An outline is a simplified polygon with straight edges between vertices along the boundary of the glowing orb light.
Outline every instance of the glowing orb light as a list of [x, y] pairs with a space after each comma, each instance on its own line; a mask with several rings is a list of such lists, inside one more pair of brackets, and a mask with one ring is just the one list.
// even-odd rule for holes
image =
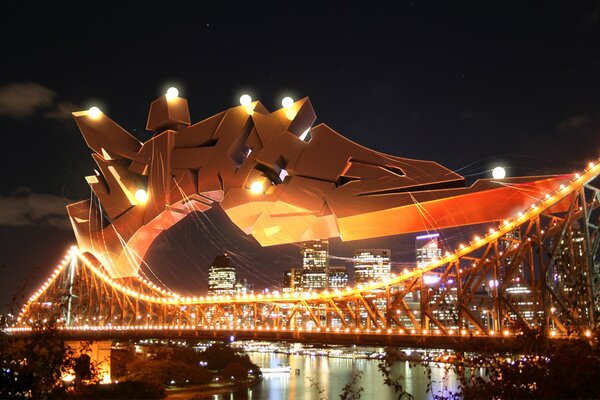
[[93, 119], [98, 119], [102, 115], [102, 111], [97, 107], [91, 107], [88, 111], [88, 116]]
[[495, 167], [492, 172], [492, 175], [494, 179], [501, 179], [505, 178], [506, 174], [506, 172], [504, 168], [502, 167]]
[[243, 94], [240, 98], [239, 100], [240, 104], [244, 106], [248, 106], [251, 104], [252, 100], [251, 96], [247, 94]]
[[263, 184], [259, 181], [254, 181], [250, 186], [250, 188], [251, 192], [255, 194], [259, 194], [263, 192]]
[[179, 92], [177, 88], [173, 87], [171, 87], [167, 90], [166, 95], [167, 100], [171, 100], [176, 98], [179, 96]]
[[145, 204], [148, 199], [148, 195], [146, 191], [142, 189], [140, 189], [135, 192], [135, 198], [138, 202], [143, 204], [144, 202]]
[[290, 108], [293, 106], [294, 102], [294, 100], [290, 97], [288, 96], [283, 98], [281, 103], [284, 108]]

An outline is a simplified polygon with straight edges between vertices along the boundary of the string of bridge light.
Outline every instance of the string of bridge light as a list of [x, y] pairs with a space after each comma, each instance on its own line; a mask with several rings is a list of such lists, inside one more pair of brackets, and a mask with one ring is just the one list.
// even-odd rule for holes
[[[440, 266], [454, 261], [478, 248], [483, 246], [516, 228], [525, 221], [540, 214], [545, 210], [559, 202], [576, 188], [590, 181], [600, 173], [600, 160], [589, 163], [582, 173], [576, 173], [571, 180], [562, 184], [552, 194], [547, 194], [529, 207], [510, 219], [505, 220], [497, 229], [492, 229], [482, 237], [476, 236], [468, 245], [462, 244], [453, 253], [447, 252], [439, 259], [411, 272], [379, 282], [339, 290], [318, 292], [287, 293], [250, 294], [231, 296], [221, 296], [223, 295], [184, 297], [161, 288], [149, 280], [138, 275], [138, 280], [159, 293], [165, 297], [158, 297], [140, 293], [113, 280], [106, 274], [97, 268], [84, 256], [78, 253], [81, 260], [98, 276], [114, 288], [122, 293], [148, 301], [164, 304], [214, 303], [225, 301], [243, 302], [261, 300], [279, 301], [300, 300], [313, 300], [349, 296], [395, 284], [416, 277], [422, 276]], [[282, 101], [282, 106], [288, 119], [292, 119], [297, 115], [294, 106], [294, 100], [290, 97], [285, 97]], [[239, 100], [241, 105], [245, 107], [248, 114], [252, 115], [256, 104], [248, 94], [243, 94]], [[61, 270], [57, 268], [50, 279], [31, 297], [29, 302], [35, 301], [44, 290], [49, 286]], [[176, 88], [170, 87], [165, 94], [167, 101], [172, 101], [179, 97], [179, 92]], [[138, 202], [143, 203], [147, 201], [149, 195], [141, 188], [135, 193], [135, 197]], [[88, 110], [88, 116], [93, 119], [98, 119], [103, 115], [99, 108], [93, 107]], [[255, 182], [250, 186], [250, 190], [257, 193], [262, 192], [263, 187]], [[504, 175], [497, 168], [493, 171], [495, 178], [502, 179]]]
[[[375, 329], [363, 328], [297, 327], [289, 328], [285, 326], [276, 327], [266, 326], [231, 325], [206, 324], [202, 325], [150, 325], [113, 325], [93, 326], [87, 325], [58, 327], [59, 330], [72, 331], [203, 331], [238, 331], [289, 332], [297, 332], [351, 335], [359, 334], [374, 335], [401, 335], [424, 336], [451, 336], [500, 338], [515, 337], [519, 333], [508, 329], [500, 331], [491, 330], [486, 332], [482, 330], [450, 329], [445, 332], [439, 329], [424, 329], [420, 330], [414, 329], [393, 328], [383, 329], [379, 328]], [[32, 327], [12, 327], [5, 330], [9, 333], [28, 332], [34, 331]], [[551, 338], [567, 338], [572, 336], [560, 334], [556, 329], [549, 332]], [[592, 331], [588, 329], [581, 334], [587, 338], [592, 338]]]
[[[472, 251], [507, 233], [532, 216], [538, 215], [543, 211], [560, 201], [574, 189], [574, 183], [578, 187], [588, 182], [600, 173], [600, 161], [595, 163], [591, 162], [582, 174], [576, 173], [571, 181], [567, 185], [563, 184], [552, 194], [548, 194], [542, 199], [523, 212], [519, 212], [513, 219], [505, 220], [499, 229], [491, 231], [483, 237], [475, 236], [474, 240], [467, 246], [461, 244], [454, 254], [447, 252], [445, 256], [417, 270], [380, 282], [367, 285], [358, 284], [354, 289], [349, 287], [344, 290], [337, 289], [333, 291], [292, 293], [245, 294], [233, 296], [223, 295], [183, 297], [177, 294], [164, 290], [143, 277], [137, 278], [142, 282], [166, 297], [156, 297], [141, 293], [112, 280], [108, 275], [96, 267], [83, 255], [78, 252], [76, 248], [71, 248], [69, 254], [55, 270], [52, 275], [33, 296], [29, 299], [28, 303], [35, 301], [51, 284], [69, 260], [71, 256], [78, 255], [82, 262], [104, 281], [118, 291], [131, 296], [155, 303], [167, 304], [219, 303], [224, 301], [241, 303], [251, 301], [264, 300], [285, 302], [291, 300], [295, 301], [342, 297], [378, 289], [385, 286], [398, 283], [411, 278], [420, 276], [444, 264], [451, 262]], [[25, 305], [22, 311], [26, 309], [29, 305]]]
[[21, 311], [21, 315], [26, 311], [30, 303], [34, 302], [54, 281], [71, 257], [76, 256], [101, 279], [116, 290], [124, 294], [154, 303], [165, 304], [209, 304], [220, 303], [224, 301], [242, 303], [258, 301], [285, 302], [293, 301], [326, 299], [350, 296], [392, 285], [415, 277], [419, 277], [442, 265], [455, 261], [461, 257], [509, 232], [526, 220], [541, 213], [546, 209], [556, 204], [578, 187], [594, 179], [600, 172], [600, 159], [595, 162], [590, 162], [583, 172], [574, 174], [572, 179], [562, 184], [551, 194], [547, 194], [528, 208], [511, 219], [505, 220], [497, 230], [493, 229], [483, 237], [475, 236], [474, 240], [467, 245], [462, 244], [452, 253], [447, 252], [444, 257], [430, 263], [423, 267], [402, 275], [379, 282], [365, 285], [360, 284], [353, 288], [349, 287], [344, 290], [336, 289], [332, 291], [280, 293], [276, 292], [264, 294], [222, 295], [183, 297], [170, 291], [166, 291], [143, 277], [137, 277], [140, 281], [166, 297], [153, 296], [139, 292], [115, 281], [97, 267], [74, 247], [70, 249], [68, 254], [61, 263], [53, 272], [51, 276], [31, 297]]
[[61, 263], [56, 266], [51, 275], [38, 289], [28, 300], [23, 306], [20, 311], [17, 321], [21, 321], [23, 316], [33, 302], [37, 301], [40, 296], [53, 284], [56, 279], [60, 274], [64, 268], [71, 260], [71, 259], [77, 250], [78, 249], [74, 246], [70, 248], [70, 249], [61, 262]]

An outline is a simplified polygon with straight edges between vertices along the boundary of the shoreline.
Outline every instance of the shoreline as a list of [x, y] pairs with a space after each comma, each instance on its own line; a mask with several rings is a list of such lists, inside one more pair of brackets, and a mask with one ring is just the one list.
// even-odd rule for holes
[[241, 382], [219, 383], [192, 385], [186, 387], [166, 388], [165, 391], [166, 396], [165, 399], [179, 399], [177, 400], [199, 399], [208, 398], [220, 394], [231, 393], [241, 389], [249, 388], [258, 384], [262, 381], [262, 378], [258, 378], [253, 380]]

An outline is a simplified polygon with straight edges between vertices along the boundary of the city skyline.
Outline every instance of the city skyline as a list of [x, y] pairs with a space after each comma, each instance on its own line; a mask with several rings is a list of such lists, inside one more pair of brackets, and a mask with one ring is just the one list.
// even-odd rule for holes
[[[518, 14], [509, 7], [491, 10], [489, 6], [403, 4], [401, 13], [382, 10], [365, 19], [363, 9], [349, 4], [341, 10], [329, 5], [305, 9], [306, 15], [295, 16], [297, 9], [284, 19], [274, 11], [244, 6], [244, 18], [210, 7], [183, 15], [171, 8], [178, 18], [164, 18], [165, 13], [149, 10], [143, 19], [133, 7], [119, 10], [57, 7], [36, 13], [25, 31], [7, 11], [1, 28], [11, 40], [7, 43], [5, 73], [0, 84], [0, 123], [9, 151], [1, 161], [3, 169], [15, 172], [3, 176], [0, 194], [4, 213], [0, 222], [0, 264], [5, 266], [0, 290], [5, 305], [13, 295], [25, 295], [42, 281], [39, 254], [52, 266], [75, 241], [63, 207], [90, 194], [83, 177], [95, 168], [68, 112], [97, 106], [143, 141], [151, 136], [144, 129], [148, 103], [174, 85], [190, 102], [190, 115], [195, 122], [236, 103], [244, 91], [274, 109], [286, 95], [298, 99], [308, 95], [317, 109], [319, 118], [357, 142], [383, 152], [436, 161], [462, 172], [471, 180], [490, 176], [494, 166], [504, 164], [509, 176], [572, 172], [596, 157], [600, 146], [597, 136], [600, 81], [596, 44], [599, 27], [596, 8], [586, 5], [522, 5]], [[298, 247], [260, 248], [225, 223], [218, 209], [209, 215], [191, 219], [158, 242], [148, 261], [153, 273], [171, 287], [191, 292], [190, 281], [207, 277], [206, 266], [216, 250], [229, 249], [247, 272], [268, 261], [271, 269], [255, 273], [267, 284], [291, 266]], [[357, 245], [331, 241], [332, 254], [351, 258], [353, 247], [390, 248], [397, 262], [409, 261], [414, 244], [409, 237], [395, 237]], [[296, 49], [306, 49], [309, 62], [274, 68], [269, 58], [256, 55], [284, 53], [285, 58], [296, 59]], [[172, 54], [186, 54], [184, 63], [146, 62], [157, 48], [169, 48]], [[450, 244], [467, 241], [482, 228], [446, 231], [445, 236]], [[256, 48], [233, 46], [249, 33], [271, 39]], [[31, 155], [25, 168], [17, 168], [25, 154]], [[180, 38], [188, 38], [199, 47], [190, 47]], [[183, 236], [195, 245], [176, 243]], [[141, 28], [134, 31], [127, 29], [133, 21]], [[105, 22], [114, 28], [106, 33]]]
[[600, 3], [592, 2], [453, 3], [406, 1], [383, 4], [356, 3], [164, 2], [159, 5], [7, 2], [0, 16], [4, 60], [0, 80], [0, 126], [3, 154], [0, 158], [0, 329], [2, 397], [175, 397], [312, 398], [359, 397], [385, 400], [399, 397], [597, 398], [600, 392], [600, 290]]

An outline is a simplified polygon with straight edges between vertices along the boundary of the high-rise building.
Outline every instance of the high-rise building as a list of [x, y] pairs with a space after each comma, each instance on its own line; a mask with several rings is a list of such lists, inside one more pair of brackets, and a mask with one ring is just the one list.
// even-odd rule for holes
[[302, 291], [302, 268], [292, 268], [284, 272], [283, 277], [283, 286], [282, 290], [285, 292]]
[[254, 289], [254, 284], [248, 282], [246, 278], [244, 278], [237, 281], [234, 286], [235, 290], [234, 289], [236, 296], [237, 294], [242, 295], [251, 294], [254, 292], [253, 287]]
[[328, 240], [318, 240], [316, 241], [305, 242], [301, 244], [302, 248], [303, 263], [302, 276], [302, 286], [303, 290], [311, 291], [312, 290], [323, 290], [328, 288], [328, 277], [329, 273], [328, 268]]
[[355, 283], [358, 284], [367, 283], [373, 281], [382, 281], [391, 277], [391, 258], [389, 249], [358, 249], [354, 251], [354, 271]]
[[[500, 267], [499, 274], [499, 282], [496, 282], [492, 279], [489, 280], [490, 296], [501, 281], [503, 283], [505, 295], [509, 303], [513, 304], [513, 309], [518, 311], [521, 316], [529, 323], [534, 323], [535, 317], [535, 313], [531, 290], [526, 282], [526, 277], [524, 268], [522, 263], [514, 267], [514, 257], [506, 257], [505, 264]], [[515, 246], [519, 246], [522, 240], [521, 231], [517, 228], [503, 236], [499, 242], [499, 251], [505, 253]], [[510, 307], [507, 311], [512, 320], [517, 320], [517, 316]], [[507, 276], [509, 270], [513, 270], [511, 277]], [[503, 327], [497, 327], [498, 330]]]
[[234, 295], [236, 291], [235, 285], [236, 283], [236, 272], [235, 268], [232, 264], [231, 259], [227, 253], [217, 256], [209, 268], [208, 279], [208, 295]]
[[589, 263], [590, 261], [587, 256], [585, 234], [577, 221], [570, 226], [562, 239], [557, 243], [555, 242], [551, 243], [551, 247], [558, 246], [556, 254], [551, 266], [553, 286], [555, 290], [571, 308], [576, 309], [580, 318], [589, 318], [592, 314], [590, 308], [594, 306], [586, 300], [588, 287], [588, 275], [590, 268]]
[[347, 287], [349, 278], [347, 270], [345, 266], [329, 266], [329, 289], [343, 289]]
[[[436, 292], [431, 298], [429, 303], [432, 307], [432, 313], [435, 319], [448, 328], [453, 329], [459, 329], [458, 318], [457, 289], [454, 280], [450, 279], [443, 283], [436, 289], [426, 289], [429, 290], [436, 290]], [[417, 236], [415, 242], [417, 268], [421, 268], [441, 258], [442, 250], [438, 241], [439, 233], [428, 234]], [[440, 271], [433, 271], [425, 276], [423, 280], [425, 285], [438, 283]], [[434, 328], [435, 324], [431, 321], [430, 328]], [[447, 285], [450, 286], [449, 290], [445, 290]], [[416, 297], [420, 298], [420, 292]], [[442, 298], [441, 293], [445, 293]]]
[[417, 267], [422, 267], [433, 261], [437, 260], [441, 258], [442, 250], [438, 243], [439, 233], [434, 233], [430, 234], [422, 235], [416, 237], [415, 246], [416, 244], [416, 257]]

